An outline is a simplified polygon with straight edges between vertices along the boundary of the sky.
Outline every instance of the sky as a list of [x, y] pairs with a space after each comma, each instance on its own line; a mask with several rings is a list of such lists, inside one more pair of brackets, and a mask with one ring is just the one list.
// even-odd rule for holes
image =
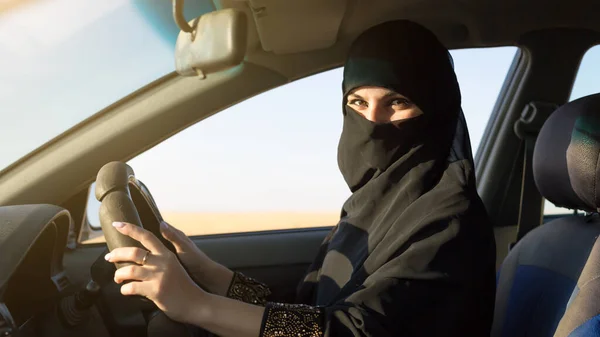
[[[260, 211], [337, 212], [350, 193], [337, 168], [336, 154], [341, 125], [341, 69], [336, 69], [277, 88], [236, 105], [189, 128], [133, 159], [129, 163], [152, 192], [160, 208], [172, 212], [237, 212]], [[171, 20], [171, 2], [162, 0], [113, 0], [91, 1], [59, 0], [31, 0], [0, 13], [0, 100], [0, 170], [72, 126], [135, 90], [174, 70], [174, 44], [178, 30]], [[503, 81], [516, 51], [514, 47], [452, 51], [463, 97], [463, 105], [473, 145], [476, 150]], [[583, 61], [572, 96], [576, 98], [600, 91], [600, 48], [590, 49]], [[191, 1], [186, 2], [186, 17], [190, 18], [213, 9], [205, 0]]]

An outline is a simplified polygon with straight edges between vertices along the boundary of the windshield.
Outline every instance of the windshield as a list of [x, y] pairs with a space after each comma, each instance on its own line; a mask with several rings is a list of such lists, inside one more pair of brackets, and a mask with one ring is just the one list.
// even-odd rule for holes
[[[110, 0], [88, 1], [60, 0], [0, 0], [0, 101], [2, 105], [0, 112], [0, 170], [90, 116], [134, 91], [174, 70], [174, 46], [179, 30], [172, 20], [172, 3], [168, 0]], [[188, 20], [213, 10], [212, 0], [186, 1], [185, 15]]]

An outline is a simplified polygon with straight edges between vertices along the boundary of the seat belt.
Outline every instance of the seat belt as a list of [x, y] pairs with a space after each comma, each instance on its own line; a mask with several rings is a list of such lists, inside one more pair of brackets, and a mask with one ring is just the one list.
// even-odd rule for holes
[[533, 157], [536, 139], [543, 124], [547, 119], [558, 107], [556, 104], [543, 102], [530, 102], [523, 110], [520, 119], [515, 122], [514, 129], [515, 134], [521, 139], [521, 152], [523, 155], [523, 159], [519, 214], [518, 216], [516, 241], [511, 244], [510, 249], [530, 231], [542, 223], [542, 198], [535, 183], [533, 172]]

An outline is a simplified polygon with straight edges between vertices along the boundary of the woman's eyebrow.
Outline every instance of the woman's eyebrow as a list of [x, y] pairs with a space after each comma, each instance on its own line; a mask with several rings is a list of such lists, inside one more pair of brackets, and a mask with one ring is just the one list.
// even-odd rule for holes
[[361, 96], [355, 93], [352, 93], [348, 95], [348, 98], [355, 98], [363, 100], [365, 99]]
[[389, 91], [384, 94], [383, 98], [388, 98], [394, 96], [400, 97], [402, 98], [406, 98], [406, 97], [394, 91]]

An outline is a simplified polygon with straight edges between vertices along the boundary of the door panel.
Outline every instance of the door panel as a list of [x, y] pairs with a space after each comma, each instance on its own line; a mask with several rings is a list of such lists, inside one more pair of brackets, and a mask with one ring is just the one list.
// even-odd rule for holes
[[249, 235], [227, 235], [195, 239], [196, 244], [208, 255], [216, 261], [234, 270], [242, 272], [247, 275], [268, 284], [273, 293], [272, 300], [286, 302], [293, 301], [296, 288], [310, 264], [314, 259], [319, 247], [331, 228], [312, 229], [258, 233]]
[[[194, 242], [210, 257], [216, 261], [234, 270], [242, 272], [269, 285], [273, 293], [272, 301], [289, 301], [293, 300], [296, 288], [310, 264], [315, 257], [320, 245], [331, 228], [324, 228], [237, 234], [221, 235], [193, 238]], [[89, 269], [93, 262], [102, 255], [105, 248], [104, 244], [84, 245], [73, 251], [66, 252], [64, 260], [64, 264], [71, 281], [79, 285], [83, 285], [88, 281], [90, 276]]]

